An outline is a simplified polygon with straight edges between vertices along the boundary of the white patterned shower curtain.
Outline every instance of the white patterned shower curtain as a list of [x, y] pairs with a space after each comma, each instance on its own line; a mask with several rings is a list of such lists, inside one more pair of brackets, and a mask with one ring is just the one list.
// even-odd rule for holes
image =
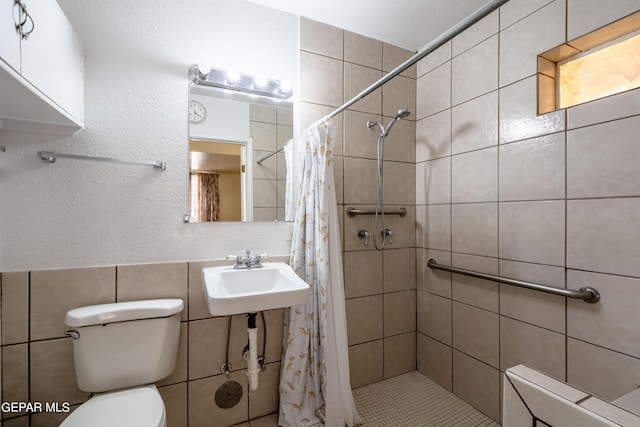
[[285, 311], [284, 347], [280, 380], [280, 426], [289, 427], [325, 426], [330, 427], [354, 426], [362, 421], [356, 411], [350, 384], [346, 323], [339, 228], [332, 160], [335, 141], [335, 125], [319, 124], [308, 129], [294, 140], [295, 149], [304, 151], [298, 157], [303, 164], [298, 168], [297, 199], [290, 263], [295, 272], [312, 287], [308, 302]]

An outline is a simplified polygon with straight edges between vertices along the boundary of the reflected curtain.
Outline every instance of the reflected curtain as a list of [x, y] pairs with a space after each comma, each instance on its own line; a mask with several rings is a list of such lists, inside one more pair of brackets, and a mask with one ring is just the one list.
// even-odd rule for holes
[[197, 195], [198, 199], [197, 204], [198, 210], [197, 217], [200, 222], [208, 221], [219, 221], [220, 202], [219, 173], [197, 173]]
[[356, 411], [350, 385], [345, 306], [338, 215], [334, 182], [332, 154], [335, 142], [335, 127], [322, 124], [311, 127], [293, 141], [295, 148], [303, 152], [295, 158], [300, 159], [300, 180], [297, 184], [297, 200], [290, 263], [295, 272], [312, 287], [307, 303], [285, 310], [284, 343], [280, 382], [280, 407], [279, 426], [291, 427], [323, 426], [332, 427], [352, 426], [362, 421]]

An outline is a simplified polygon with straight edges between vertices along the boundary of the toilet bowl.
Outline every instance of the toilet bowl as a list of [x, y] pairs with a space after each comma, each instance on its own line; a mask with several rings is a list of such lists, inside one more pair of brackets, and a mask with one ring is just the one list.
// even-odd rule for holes
[[124, 427], [167, 427], [164, 403], [157, 389], [154, 385], [138, 387], [121, 391], [100, 394], [93, 397], [79, 407], [67, 417], [60, 427], [111, 427], [115, 426]]
[[153, 383], [171, 374], [175, 366], [180, 330], [180, 314], [183, 308], [182, 299], [166, 299], [107, 304], [79, 308], [68, 311], [64, 322], [73, 329], [65, 333], [73, 339], [74, 364], [79, 388], [84, 391], [94, 393], [90, 399], [81, 405], [66, 418], [60, 427], [166, 427], [165, 406], [158, 390]]

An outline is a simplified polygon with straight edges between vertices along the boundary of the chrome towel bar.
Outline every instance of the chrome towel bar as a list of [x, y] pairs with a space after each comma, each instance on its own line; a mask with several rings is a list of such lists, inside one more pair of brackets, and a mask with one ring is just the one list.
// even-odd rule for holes
[[153, 166], [154, 170], [166, 171], [166, 161], [133, 161], [114, 158], [100, 157], [70, 154], [63, 154], [47, 151], [37, 151], [41, 161], [45, 163], [55, 163], [57, 158], [61, 158], [81, 160], [86, 160], [106, 162], [130, 164], [148, 166]]
[[502, 277], [463, 269], [455, 267], [451, 267], [438, 264], [434, 259], [429, 259], [427, 266], [431, 268], [483, 279], [489, 280], [515, 286], [534, 290], [575, 299], [581, 299], [588, 303], [597, 303], [600, 299], [600, 294], [595, 288], [589, 287], [582, 287], [578, 290], [573, 290], [554, 287], [535, 283], [512, 279]]
[[[346, 212], [348, 217], [353, 217], [357, 215], [374, 215], [376, 211], [375, 209], [358, 209], [351, 207], [349, 207]], [[402, 217], [406, 216], [407, 212], [407, 208], [402, 207], [398, 209], [384, 209], [384, 215], [398, 215]]]

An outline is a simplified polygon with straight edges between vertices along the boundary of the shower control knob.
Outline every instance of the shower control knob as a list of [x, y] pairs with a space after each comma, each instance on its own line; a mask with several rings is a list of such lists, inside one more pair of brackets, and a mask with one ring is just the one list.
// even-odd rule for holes
[[364, 244], [367, 245], [368, 245], [369, 233], [368, 231], [363, 229], [359, 229], [358, 232], [358, 238], [364, 240]]
[[388, 237], [388, 240], [389, 244], [392, 244], [392, 236], [393, 234], [391, 229], [385, 228], [381, 230], [381, 232], [383, 239], [387, 237]]

